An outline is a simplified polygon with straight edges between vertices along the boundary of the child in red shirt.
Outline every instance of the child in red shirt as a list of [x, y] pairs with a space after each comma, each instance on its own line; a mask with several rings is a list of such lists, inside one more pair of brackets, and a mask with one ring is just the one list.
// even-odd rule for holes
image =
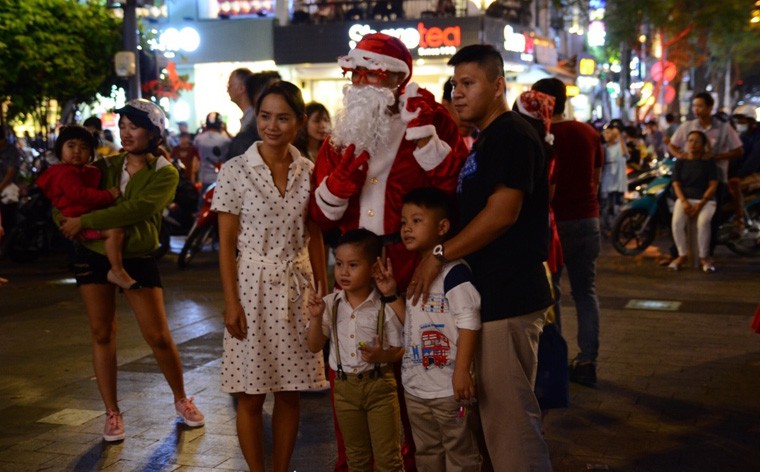
[[[98, 168], [88, 164], [94, 156], [94, 152], [97, 146], [97, 140], [86, 128], [76, 125], [69, 125], [62, 128], [55, 143], [55, 151], [62, 163], [49, 167], [35, 182], [60, 213], [65, 217], [77, 217], [85, 213], [110, 206], [122, 194], [118, 187], [105, 190], [99, 189], [101, 174]], [[125, 270], [122, 263], [122, 247], [125, 233], [123, 228], [111, 228], [104, 230], [85, 230], [82, 235], [86, 239], [104, 239], [105, 253], [112, 267], [107, 275], [108, 281], [124, 289], [140, 288], [138, 284]]]

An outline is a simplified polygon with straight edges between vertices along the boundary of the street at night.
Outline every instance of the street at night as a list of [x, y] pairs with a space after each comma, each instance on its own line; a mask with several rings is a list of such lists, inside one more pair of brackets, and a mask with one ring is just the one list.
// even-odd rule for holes
[[[544, 423], [555, 471], [609, 470], [622, 471], [752, 471], [760, 464], [760, 409], [760, 335], [752, 333], [749, 325], [760, 294], [760, 266], [757, 259], [737, 257], [720, 246], [715, 254], [719, 271], [711, 275], [692, 268], [673, 273], [656, 264], [656, 247], [638, 257], [622, 257], [604, 241], [597, 283], [602, 308], [601, 345], [596, 389], [571, 383], [570, 408], [550, 411]], [[181, 352], [188, 392], [206, 415], [206, 427], [192, 430], [176, 422], [170, 392], [121, 297], [119, 304], [119, 390], [126, 431], [125, 441], [107, 445], [102, 439], [103, 410], [92, 372], [89, 334], [81, 300], [67, 271], [65, 255], [51, 256], [23, 266], [0, 260], [0, 274], [11, 281], [0, 289], [0, 351], [2, 355], [0, 402], [0, 471], [246, 470], [237, 442], [233, 398], [220, 391], [219, 372], [222, 347], [222, 295], [214, 253], [202, 253], [185, 272], [176, 268], [176, 256], [168, 255], [161, 262], [170, 327]], [[336, 455], [328, 391], [303, 394], [301, 427], [290, 469], [309, 472], [330, 471]], [[572, 357], [575, 352], [575, 316], [568, 283], [563, 278], [563, 330]], [[626, 308], [641, 300], [643, 309]], [[265, 406], [266, 418], [272, 413], [269, 400]]]

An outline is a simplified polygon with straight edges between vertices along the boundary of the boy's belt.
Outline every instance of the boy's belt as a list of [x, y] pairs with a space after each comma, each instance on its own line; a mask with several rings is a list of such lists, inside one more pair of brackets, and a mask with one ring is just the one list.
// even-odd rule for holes
[[356, 380], [360, 381], [379, 378], [391, 370], [390, 366], [386, 364], [380, 367], [379, 370], [372, 369], [356, 374], [344, 373], [344, 378], [340, 378], [337, 371], [333, 371], [336, 373], [336, 380]]

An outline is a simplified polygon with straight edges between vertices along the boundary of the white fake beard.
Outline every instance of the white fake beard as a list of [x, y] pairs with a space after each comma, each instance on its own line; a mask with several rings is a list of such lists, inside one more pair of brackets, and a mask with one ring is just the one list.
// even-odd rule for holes
[[331, 143], [337, 148], [342, 148], [354, 143], [356, 147], [356, 155], [365, 150], [372, 156], [387, 147], [391, 116], [389, 109], [395, 102], [395, 97], [392, 90], [384, 87], [366, 86], [356, 86], [352, 84], [346, 84], [343, 89], [344, 96], [343, 101], [344, 108], [337, 113], [331, 136]]

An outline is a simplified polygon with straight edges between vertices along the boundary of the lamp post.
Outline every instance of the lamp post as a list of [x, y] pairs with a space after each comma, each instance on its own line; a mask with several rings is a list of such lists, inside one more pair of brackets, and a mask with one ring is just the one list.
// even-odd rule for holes
[[137, 38], [138, 32], [137, 25], [136, 8], [138, 0], [126, 0], [120, 4], [124, 12], [123, 29], [123, 38], [124, 50], [134, 53], [134, 74], [130, 75], [128, 79], [128, 91], [127, 100], [141, 98], [139, 52], [137, 48]]

